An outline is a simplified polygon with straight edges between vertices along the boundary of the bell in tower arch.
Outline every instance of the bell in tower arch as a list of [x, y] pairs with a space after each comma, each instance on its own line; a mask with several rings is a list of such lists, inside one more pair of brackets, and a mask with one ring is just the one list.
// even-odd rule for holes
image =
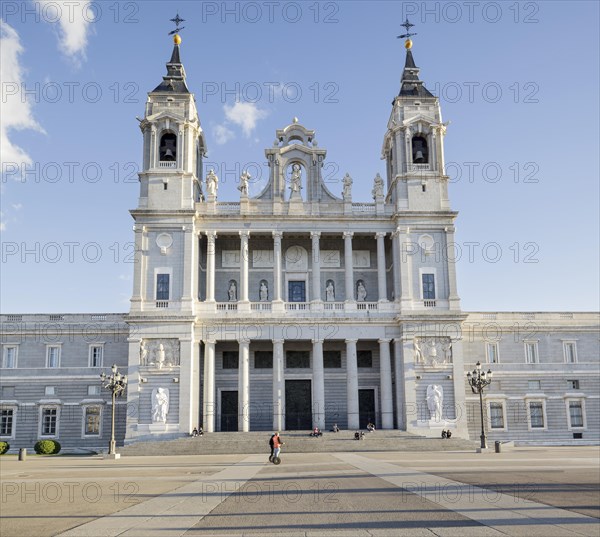
[[176, 160], [176, 145], [177, 139], [174, 133], [166, 133], [161, 137], [161, 141], [159, 149], [160, 161], [164, 161], [171, 162]]
[[418, 164], [428, 164], [428, 151], [427, 142], [425, 138], [421, 136], [415, 136], [412, 140], [412, 153], [413, 163]]

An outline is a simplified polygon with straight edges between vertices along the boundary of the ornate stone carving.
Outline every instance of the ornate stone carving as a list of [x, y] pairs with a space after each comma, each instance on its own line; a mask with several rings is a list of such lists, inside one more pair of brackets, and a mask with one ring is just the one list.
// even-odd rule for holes
[[292, 164], [291, 180], [290, 189], [293, 197], [294, 193], [299, 193], [302, 187], [301, 183], [301, 179], [302, 171], [301, 166], [297, 163]]
[[442, 420], [443, 397], [443, 390], [442, 386], [434, 384], [427, 385], [427, 391], [426, 398], [427, 404], [430, 414], [430, 419], [434, 421], [438, 422]]
[[147, 339], [141, 341], [140, 348], [140, 365], [154, 367], [160, 369], [167, 367], [178, 366], [180, 363], [180, 345], [178, 339]]
[[237, 282], [234, 280], [230, 280], [228, 286], [228, 300], [231, 302], [236, 302], [237, 300]]
[[261, 280], [259, 287], [259, 299], [261, 302], [265, 302], [269, 300], [268, 284], [266, 280]]
[[367, 291], [363, 280], [361, 279], [357, 281], [356, 290], [357, 301], [359, 302], [363, 302], [366, 300], [367, 296]]
[[383, 179], [378, 172], [376, 176], [374, 179], [374, 185], [372, 191], [373, 200], [374, 199], [376, 200], [384, 197], [384, 183]]
[[352, 187], [353, 181], [349, 174], [347, 172], [343, 179], [343, 188], [342, 195], [343, 199], [347, 201], [351, 201], [352, 197]]
[[414, 346], [414, 354], [415, 362], [423, 365], [426, 367], [436, 367], [446, 365], [452, 363], [452, 344], [449, 337], [431, 337], [429, 338], [414, 338], [413, 344]]
[[154, 389], [152, 392], [152, 421], [155, 423], [166, 423], [167, 417], [169, 410], [169, 389], [160, 387]]
[[213, 169], [211, 169], [206, 177], [207, 189], [209, 196], [216, 198], [217, 194], [218, 186], [218, 178]]
[[325, 293], [326, 297], [326, 302], [334, 302], [335, 300], [335, 286], [333, 280], [329, 279], [326, 283]]
[[251, 176], [248, 171], [244, 170], [240, 177], [240, 183], [238, 187], [237, 187], [240, 192], [242, 197], [247, 196], [248, 196], [248, 190], [249, 180]]

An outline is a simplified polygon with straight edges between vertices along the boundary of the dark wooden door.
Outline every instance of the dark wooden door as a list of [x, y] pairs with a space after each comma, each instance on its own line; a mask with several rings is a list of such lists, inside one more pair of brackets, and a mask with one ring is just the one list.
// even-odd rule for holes
[[220, 420], [221, 426], [220, 430], [226, 432], [238, 431], [238, 391], [221, 391], [221, 415]]
[[371, 389], [361, 389], [359, 392], [359, 427], [362, 429], [366, 428], [367, 424], [371, 422], [377, 426], [375, 412], [375, 390]]
[[312, 405], [311, 380], [285, 380], [285, 418], [286, 430], [312, 430]]

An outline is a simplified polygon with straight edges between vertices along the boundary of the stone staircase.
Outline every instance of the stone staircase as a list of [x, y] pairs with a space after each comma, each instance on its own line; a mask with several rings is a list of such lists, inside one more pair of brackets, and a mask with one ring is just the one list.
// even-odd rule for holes
[[[319, 438], [310, 437], [308, 431], [283, 431], [281, 437], [285, 444], [282, 453], [338, 452], [387, 451], [474, 451], [480, 443], [456, 438], [447, 439], [427, 438], [395, 430], [381, 430], [373, 433], [366, 433], [364, 439], [360, 441], [354, 440], [354, 431], [326, 432]], [[125, 456], [195, 455], [218, 454], [248, 454], [269, 453], [268, 441], [272, 433], [267, 431], [260, 432], [224, 432], [206, 433], [201, 437], [183, 437], [179, 439], [140, 441], [119, 448], [118, 452]]]

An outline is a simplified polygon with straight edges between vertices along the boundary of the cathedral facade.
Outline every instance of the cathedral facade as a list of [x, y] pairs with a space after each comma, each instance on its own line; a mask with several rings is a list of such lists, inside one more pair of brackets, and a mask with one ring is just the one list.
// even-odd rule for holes
[[[329, 429], [334, 425], [355, 431], [372, 422], [378, 427], [438, 438], [443, 429], [451, 429], [456, 437], [479, 437], [479, 396], [472, 393], [465, 376], [480, 361], [495, 374], [484, 395], [485, 428], [492, 439], [539, 443], [599, 442], [598, 313], [469, 313], [461, 311], [454, 257], [456, 212], [451, 209], [444, 166], [445, 127], [438, 100], [421, 82], [408, 40], [400, 93], [395, 97], [381, 148], [387, 173], [373, 177], [372, 201], [353, 200], [353, 178], [344, 176], [341, 193], [329, 190], [321, 173], [328, 153], [317, 141], [316, 133], [296, 120], [276, 131], [273, 145], [265, 150], [270, 180], [257, 196], [249, 196], [247, 172], [239, 178], [239, 201], [220, 201], [217, 174], [202, 167], [207, 145], [176, 42], [162, 82], [149, 94], [142, 122], [143, 155], [138, 204], [132, 211], [136, 250], [131, 308], [127, 315], [70, 316], [3, 315], [2, 393], [0, 438], [23, 443], [40, 438], [59, 438], [66, 446], [101, 447], [110, 435], [110, 397], [99, 387], [98, 374], [115, 363], [128, 373], [129, 385], [117, 417], [119, 442], [186, 436], [199, 425], [207, 432]], [[50, 326], [43, 338], [35, 325]]]

